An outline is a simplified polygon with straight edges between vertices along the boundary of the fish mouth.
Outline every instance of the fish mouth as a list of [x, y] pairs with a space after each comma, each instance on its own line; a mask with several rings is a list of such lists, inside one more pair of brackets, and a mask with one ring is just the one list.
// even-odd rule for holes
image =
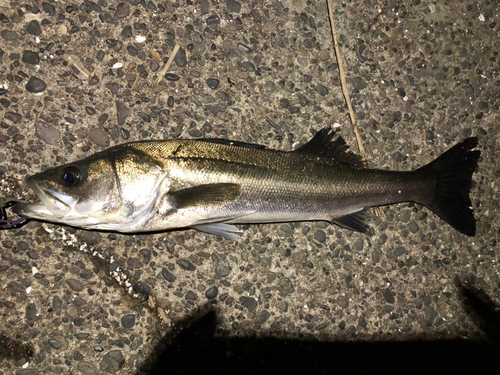
[[14, 205], [14, 212], [19, 215], [35, 218], [44, 218], [61, 219], [71, 211], [76, 202], [73, 197], [55, 191], [49, 188], [41, 187], [33, 178], [29, 177], [26, 181], [27, 185], [33, 190], [40, 202], [26, 203], [22, 203]]

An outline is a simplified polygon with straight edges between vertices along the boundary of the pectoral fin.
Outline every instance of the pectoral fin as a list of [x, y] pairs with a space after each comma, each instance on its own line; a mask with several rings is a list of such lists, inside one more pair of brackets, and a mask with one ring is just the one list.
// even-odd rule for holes
[[227, 183], [219, 183], [217, 184], [213, 184], [201, 185], [180, 190], [170, 194], [175, 201], [176, 205], [176, 208], [181, 209], [206, 206], [207, 207], [221, 206], [229, 203], [235, 200], [239, 195], [241, 191], [241, 186], [237, 184]]
[[239, 235], [243, 232], [236, 227], [232, 225], [219, 222], [217, 223], [213, 223], [203, 224], [192, 226], [192, 228], [207, 233], [215, 235], [219, 235], [227, 239], [237, 241], [241, 241], [241, 236]]

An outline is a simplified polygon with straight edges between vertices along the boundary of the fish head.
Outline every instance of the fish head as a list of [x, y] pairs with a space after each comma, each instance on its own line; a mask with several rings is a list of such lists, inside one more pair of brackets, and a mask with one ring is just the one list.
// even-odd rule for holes
[[168, 188], [160, 165], [143, 153], [122, 146], [118, 146], [82, 160], [50, 169], [27, 178], [26, 182], [39, 199], [31, 203], [16, 204], [14, 210], [17, 214], [34, 219], [90, 229], [114, 230], [127, 232], [132, 230], [153, 215], [158, 196]]

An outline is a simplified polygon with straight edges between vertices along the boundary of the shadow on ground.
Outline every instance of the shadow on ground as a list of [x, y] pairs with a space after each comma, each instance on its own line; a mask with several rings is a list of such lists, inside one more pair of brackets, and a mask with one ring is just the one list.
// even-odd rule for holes
[[181, 332], [152, 362], [147, 374], [191, 374], [198, 373], [237, 374], [282, 373], [334, 374], [393, 373], [417, 374], [428, 373], [459, 374], [481, 373], [496, 368], [500, 352], [500, 310], [484, 293], [461, 284], [459, 288], [464, 306], [488, 338], [483, 341], [471, 341], [466, 339], [442, 340], [418, 340], [406, 342], [313, 342], [289, 340], [281, 340], [274, 338], [229, 338], [215, 337], [216, 317], [215, 312], [210, 312], [191, 324], [189, 328]]

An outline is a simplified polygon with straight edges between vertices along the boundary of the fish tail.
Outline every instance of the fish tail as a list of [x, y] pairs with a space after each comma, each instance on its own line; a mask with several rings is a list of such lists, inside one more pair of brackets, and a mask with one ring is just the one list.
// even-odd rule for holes
[[435, 160], [427, 165], [419, 169], [418, 171], [428, 176], [430, 175], [434, 177], [434, 191], [420, 202], [458, 231], [468, 236], [474, 236], [476, 231], [476, 224], [474, 216], [473, 209], [469, 195], [472, 181], [472, 175], [477, 166], [480, 155], [480, 150], [473, 150], [478, 144], [478, 137], [473, 137], [464, 140], [453, 147], [444, 153]]

